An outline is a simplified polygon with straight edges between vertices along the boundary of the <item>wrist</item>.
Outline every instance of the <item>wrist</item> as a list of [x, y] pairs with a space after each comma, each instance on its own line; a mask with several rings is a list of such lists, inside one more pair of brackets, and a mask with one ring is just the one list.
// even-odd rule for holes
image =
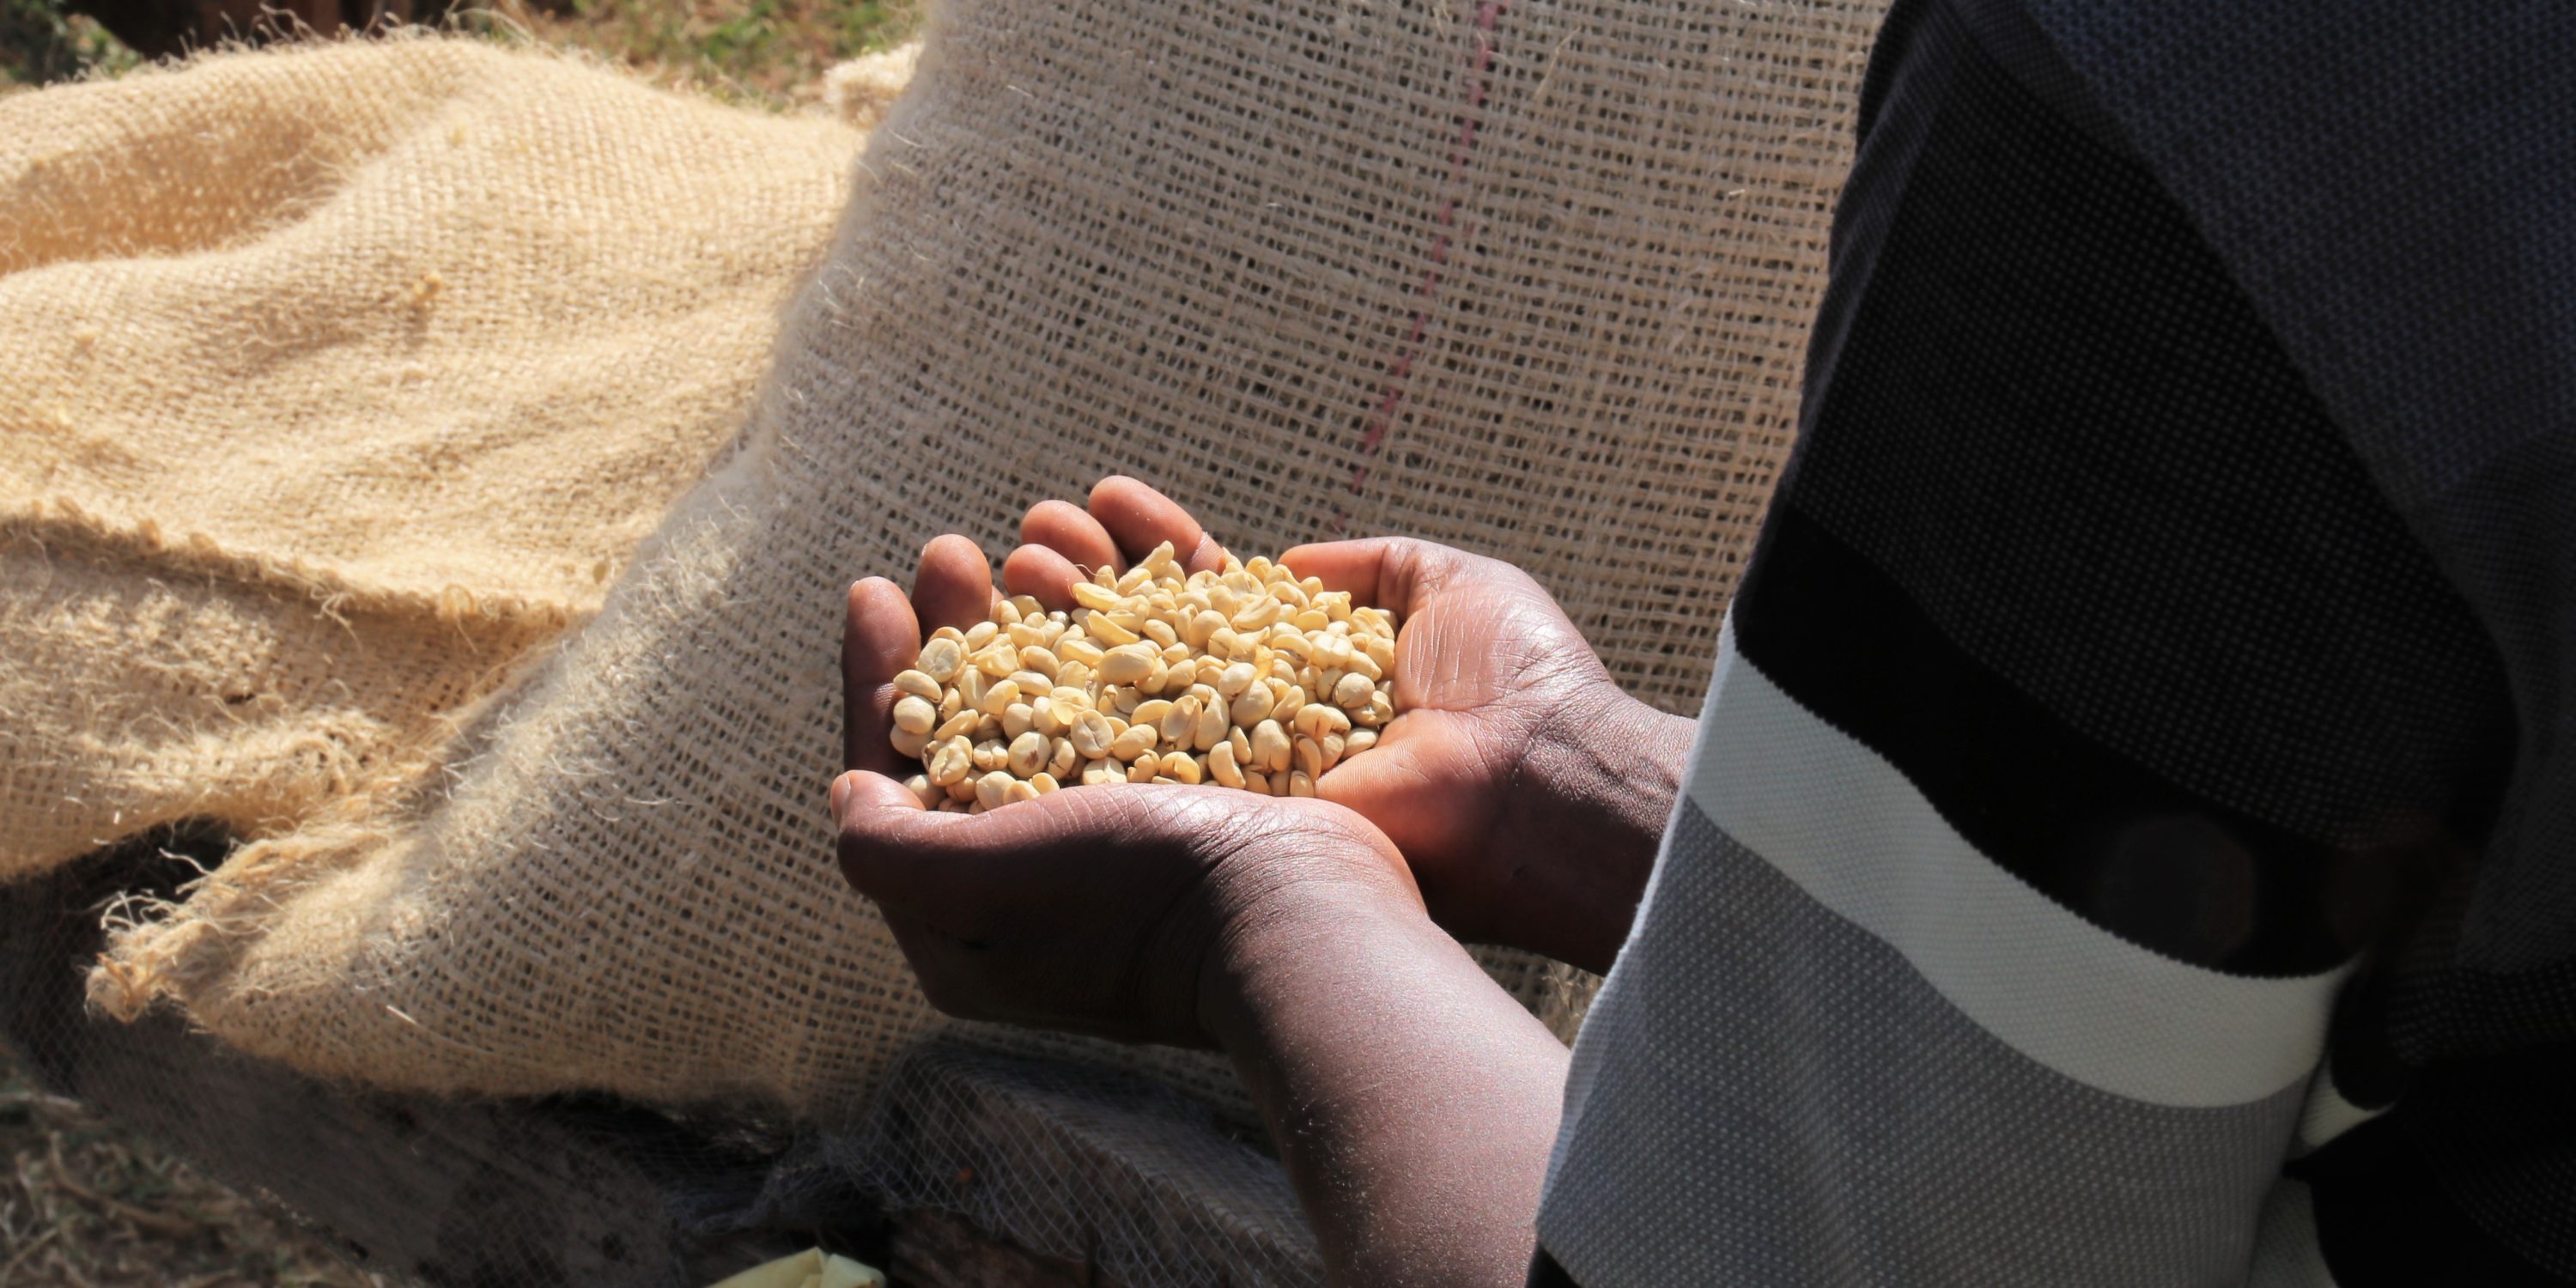
[[1654, 709], [1605, 680], [1559, 708], [1533, 745], [1532, 762], [1522, 777], [1513, 815], [1497, 833], [1514, 879], [1502, 891], [1511, 905], [1495, 909], [1500, 941], [1546, 954], [1596, 972], [1606, 971], [1627, 933], [1681, 786], [1697, 722]]
[[1388, 957], [1432, 941], [1455, 946], [1430, 920], [1408, 883], [1371, 875], [1364, 870], [1290, 878], [1230, 915], [1199, 970], [1199, 1024], [1218, 1047], [1240, 1062], [1272, 1045], [1284, 1009], [1328, 1003], [1343, 987], [1339, 977], [1357, 962]]

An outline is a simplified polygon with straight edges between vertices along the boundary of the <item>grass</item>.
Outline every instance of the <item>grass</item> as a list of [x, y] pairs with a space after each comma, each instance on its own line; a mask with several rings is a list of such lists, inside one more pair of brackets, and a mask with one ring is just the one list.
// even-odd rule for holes
[[264, 1208], [203, 1176], [189, 1164], [76, 1102], [44, 1094], [0, 1051], [0, 1150], [8, 1170], [0, 1176], [0, 1288], [91, 1285], [112, 1288], [382, 1288], [385, 1281], [347, 1266], [325, 1245]]
[[[918, 27], [922, 0], [538, 0], [469, 0], [451, 18], [458, 28], [490, 39], [584, 49], [626, 64], [657, 83], [694, 86], [730, 101], [779, 111], [817, 100], [821, 73], [840, 61], [902, 42]], [[111, 73], [132, 67], [140, 60], [112, 34], [62, 0], [0, 0], [0, 91], [68, 80], [97, 68]]]
[[138, 61], [133, 53], [94, 20], [68, 12], [60, 0], [0, 0], [0, 93], [14, 87], [37, 85], [75, 77], [95, 67], [110, 72], [131, 68]]
[[814, 100], [823, 71], [840, 61], [902, 42], [918, 25], [920, 0], [572, 0], [562, 9], [535, 8], [520, 0], [496, 0], [465, 19], [499, 32], [515, 24], [541, 42], [587, 49], [625, 62], [659, 81], [694, 84], [734, 100], [778, 107]]

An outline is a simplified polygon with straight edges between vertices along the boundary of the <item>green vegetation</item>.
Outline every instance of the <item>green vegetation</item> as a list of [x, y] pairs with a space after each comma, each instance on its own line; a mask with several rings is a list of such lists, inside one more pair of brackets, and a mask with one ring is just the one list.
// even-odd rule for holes
[[0, 0], [0, 93], [14, 87], [47, 83], [77, 77], [95, 66], [116, 72], [136, 64], [136, 56], [90, 17], [70, 13], [61, 0]]
[[694, 84], [736, 101], [781, 107], [815, 98], [821, 74], [836, 62], [902, 42], [917, 28], [920, 0], [600, 0], [571, 0], [563, 5], [533, 6], [521, 0], [489, 0], [460, 19], [468, 26], [506, 37], [520, 33], [544, 43], [587, 49], [624, 62], [659, 81]]
[[[473, 0], [457, 9], [451, 20], [459, 28], [492, 38], [584, 49], [621, 62], [662, 83], [695, 85], [737, 102], [781, 109], [814, 98], [822, 71], [842, 60], [899, 43], [917, 28], [921, 0], [538, 0]], [[74, 78], [96, 67], [113, 73], [137, 64], [136, 54], [68, 0], [0, 0], [0, 91]]]
[[46, 1285], [218, 1288], [382, 1288], [384, 1280], [351, 1267], [318, 1240], [207, 1178], [151, 1141], [74, 1102], [49, 1095], [33, 1085], [0, 1051], [0, 1272], [0, 1288]]

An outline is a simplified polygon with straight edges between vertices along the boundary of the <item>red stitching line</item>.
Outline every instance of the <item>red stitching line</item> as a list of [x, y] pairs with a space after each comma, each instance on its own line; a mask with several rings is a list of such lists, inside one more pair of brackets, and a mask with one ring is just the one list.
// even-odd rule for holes
[[[1408, 335], [1388, 371], [1382, 397], [1365, 428], [1358, 448], [1363, 459], [1354, 467], [1351, 495], [1360, 496], [1369, 472], [1369, 463], [1379, 453], [1428, 330], [1428, 320], [1452, 245], [1460, 189], [1480, 122], [1478, 114], [1486, 100], [1493, 47], [1492, 32], [1506, 0], [1484, 0], [1478, 5], [1473, 52], [1469, 55], [1465, 107], [1460, 116], [1460, 131], [1449, 156], [1450, 166], [1446, 187], [1450, 194], [1434, 221], [1435, 233], [1427, 257], [1429, 262], [1414, 292], [1417, 302]], [[1348, 526], [1348, 510], [1337, 508], [1333, 528], [1337, 536]]]

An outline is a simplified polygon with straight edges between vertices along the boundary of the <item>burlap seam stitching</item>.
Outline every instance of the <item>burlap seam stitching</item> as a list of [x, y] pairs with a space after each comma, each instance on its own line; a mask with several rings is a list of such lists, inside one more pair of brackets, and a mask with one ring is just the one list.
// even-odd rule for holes
[[[1350, 488], [1355, 498], [1362, 493], [1372, 460], [1378, 455], [1406, 392], [1413, 367], [1421, 354], [1451, 246], [1462, 189], [1488, 93], [1494, 28], [1507, 0], [1480, 0], [1476, 13], [1473, 49], [1469, 59], [1458, 134], [1451, 147], [1444, 203], [1438, 213], [1423, 275], [1413, 290], [1416, 303], [1408, 334], [1388, 367], [1383, 394], [1363, 432]], [[1338, 512], [1334, 525], [1337, 532], [1347, 526], [1348, 511]]]

